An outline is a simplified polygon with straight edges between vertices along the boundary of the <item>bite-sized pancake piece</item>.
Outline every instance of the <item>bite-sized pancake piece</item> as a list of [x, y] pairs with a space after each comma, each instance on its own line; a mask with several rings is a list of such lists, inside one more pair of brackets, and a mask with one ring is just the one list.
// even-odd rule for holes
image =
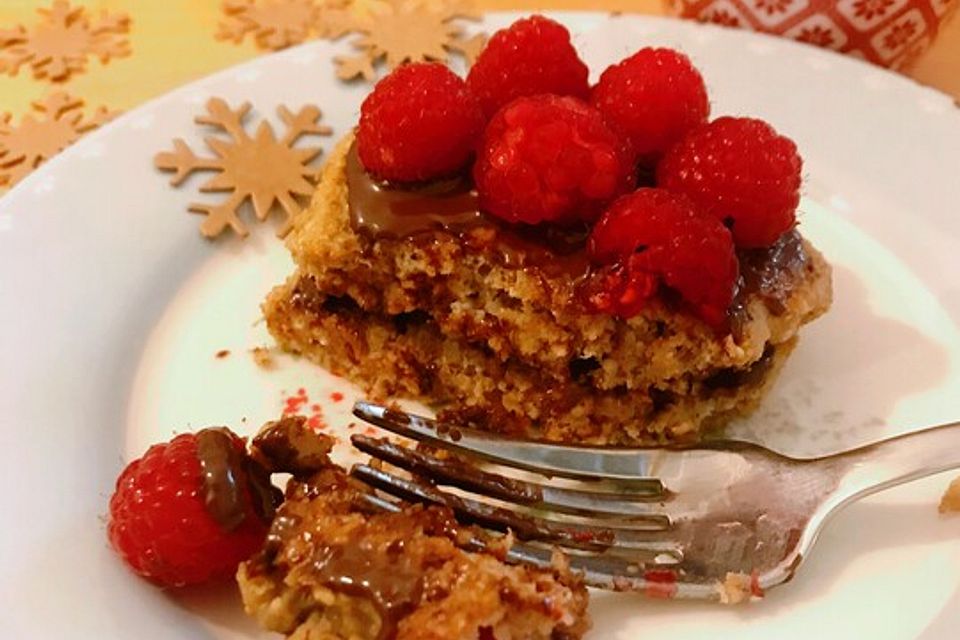
[[[262, 550], [242, 565], [237, 575], [246, 610], [265, 628], [297, 640], [511, 640], [555, 640], [580, 638], [589, 626], [586, 613], [587, 595], [585, 587], [561, 565], [553, 572], [506, 564], [493, 554], [465, 552], [455, 544], [463, 533], [447, 508], [411, 506], [398, 513], [371, 513], [361, 498], [369, 489], [353, 480], [324, 457], [315, 455], [323, 446], [313, 446], [311, 455], [302, 459], [284, 454], [272, 466], [279, 469], [285, 459], [298, 474], [291, 481]], [[277, 443], [289, 434], [290, 440], [303, 442], [303, 422], [287, 421], [269, 425], [253, 446], [268, 458], [260, 441], [269, 439], [273, 451], [296, 451], [298, 447], [280, 448]]]

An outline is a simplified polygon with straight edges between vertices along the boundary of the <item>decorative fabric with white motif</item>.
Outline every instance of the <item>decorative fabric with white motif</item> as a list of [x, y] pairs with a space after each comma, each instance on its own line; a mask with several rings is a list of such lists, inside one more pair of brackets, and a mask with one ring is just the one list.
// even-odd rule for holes
[[960, 0], [667, 0], [673, 12], [680, 16], [727, 26], [738, 27], [781, 35], [803, 42], [849, 54], [886, 67], [905, 70], [930, 45], [944, 21], [953, 14]]

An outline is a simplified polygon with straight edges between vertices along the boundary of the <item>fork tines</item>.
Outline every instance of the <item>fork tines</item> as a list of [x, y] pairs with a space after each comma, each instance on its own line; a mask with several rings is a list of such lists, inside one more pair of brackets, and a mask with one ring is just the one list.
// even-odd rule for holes
[[635, 450], [608, 448], [601, 457], [597, 455], [598, 447], [582, 447], [511, 439], [464, 427], [446, 425], [435, 420], [364, 401], [357, 401], [353, 408], [354, 415], [365, 421], [402, 436], [431, 444], [448, 451], [464, 453], [485, 461], [504, 464], [517, 469], [528, 470], [547, 477], [561, 477], [592, 481], [603, 480], [615, 480], [632, 495], [644, 495], [654, 498], [662, 497], [666, 492], [662, 484], [648, 469], [648, 457], [635, 455]]
[[[469, 429], [439, 429], [433, 420], [366, 403], [357, 403], [354, 414], [398, 434], [421, 441], [416, 450], [384, 439], [355, 434], [350, 440], [356, 448], [401, 471], [394, 472], [382, 466], [356, 464], [350, 473], [367, 484], [402, 501], [447, 505], [461, 521], [501, 532], [511, 531], [517, 540], [506, 559], [544, 567], [550, 565], [554, 546], [569, 551], [571, 567], [581, 572], [589, 585], [610, 589], [649, 589], [651, 573], [678, 566], [683, 560], [679, 546], [664, 534], [672, 525], [663, 507], [672, 497], [654, 477], [640, 477], [629, 465], [592, 471], [585, 467], [590, 458], [575, 451], [573, 468], [557, 455], [565, 448], [534, 443], [496, 439]], [[371, 496], [368, 507], [393, 510], [398, 503], [380, 496]], [[531, 464], [529, 454], [540, 453], [541, 457]], [[483, 541], [475, 537], [473, 547], [483, 547]], [[562, 482], [551, 476], [560, 469]], [[539, 463], [546, 459], [546, 474]]]

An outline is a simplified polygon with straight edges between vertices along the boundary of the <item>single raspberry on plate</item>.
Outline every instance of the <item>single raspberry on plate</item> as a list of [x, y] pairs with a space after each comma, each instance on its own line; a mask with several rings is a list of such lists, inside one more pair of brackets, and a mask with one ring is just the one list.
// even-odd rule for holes
[[579, 99], [549, 95], [518, 98], [500, 110], [484, 131], [474, 168], [474, 177], [482, 209], [510, 222], [538, 223], [548, 221], [567, 223], [579, 220], [592, 221], [609, 201], [630, 189], [634, 181], [629, 145], [610, 130], [597, 111]]
[[467, 77], [467, 83], [479, 100], [488, 118], [493, 116], [497, 110], [518, 97], [545, 94], [568, 95], [586, 99], [589, 93], [588, 70], [571, 43], [569, 31], [562, 25], [539, 14], [515, 21], [511, 26], [495, 33], [472, 66]]
[[413, 182], [448, 176], [464, 168], [470, 160], [484, 124], [484, 118], [478, 102], [462, 79], [440, 63], [414, 63], [402, 65], [381, 80], [363, 102], [357, 134], [357, 150], [361, 162], [369, 173], [381, 179], [400, 182]]
[[651, 165], [669, 148], [695, 127], [707, 121], [710, 106], [704, 81], [699, 72], [684, 54], [668, 48], [644, 48], [618, 63], [607, 68], [592, 91], [591, 102], [611, 124], [629, 138], [642, 164]]
[[717, 220], [698, 211], [686, 197], [657, 188], [642, 188], [615, 201], [595, 225], [588, 240], [588, 251], [592, 260], [604, 266], [595, 276], [587, 293], [590, 301], [597, 310], [628, 318], [640, 312], [649, 298], [658, 291], [660, 283], [677, 292], [686, 304], [712, 326], [722, 325], [734, 296], [739, 268], [730, 232]]
[[765, 121], [748, 118], [722, 117], [694, 130], [666, 154], [657, 168], [658, 186], [687, 195], [703, 211], [711, 214], [729, 226], [739, 247], [763, 247], [772, 245], [783, 233], [795, 225], [795, 214], [800, 198], [802, 161], [792, 140], [779, 134]]
[[154, 445], [140, 458], [130, 463], [119, 476], [109, 507], [110, 517], [107, 530], [112, 546], [136, 573], [164, 587], [178, 587], [233, 576], [239, 563], [254, 553], [262, 543], [268, 528], [275, 490], [270, 486], [265, 472], [246, 456], [243, 440], [225, 428], [211, 428], [192, 434], [181, 434], [168, 443]]

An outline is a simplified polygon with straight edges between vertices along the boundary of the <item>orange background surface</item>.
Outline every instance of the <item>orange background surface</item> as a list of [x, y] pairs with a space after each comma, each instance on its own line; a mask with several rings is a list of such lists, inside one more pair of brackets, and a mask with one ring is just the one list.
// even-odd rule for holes
[[[101, 10], [127, 13], [132, 21], [129, 37], [133, 55], [103, 65], [90, 58], [85, 72], [73, 75], [66, 83], [54, 83], [34, 79], [29, 68], [23, 68], [15, 77], [0, 76], [0, 112], [11, 111], [15, 118], [26, 110], [31, 102], [52, 91], [65, 90], [84, 99], [89, 106], [105, 105], [111, 109], [128, 110], [148, 99], [215, 71], [264, 53], [249, 38], [239, 45], [214, 39], [221, 16], [220, 0], [74, 0], [71, 5], [84, 6], [94, 15]], [[960, 99], [960, 19], [952, 19], [942, 29], [936, 42], [911, 71], [910, 75], [917, 80]], [[545, 0], [538, 2], [511, 0], [480, 0], [476, 3], [484, 10], [598, 9], [657, 15], [665, 13], [660, 0]], [[0, 5], [0, 29], [22, 24], [28, 27], [39, 19], [35, 9], [50, 5], [51, 0], [1, 0]]]

